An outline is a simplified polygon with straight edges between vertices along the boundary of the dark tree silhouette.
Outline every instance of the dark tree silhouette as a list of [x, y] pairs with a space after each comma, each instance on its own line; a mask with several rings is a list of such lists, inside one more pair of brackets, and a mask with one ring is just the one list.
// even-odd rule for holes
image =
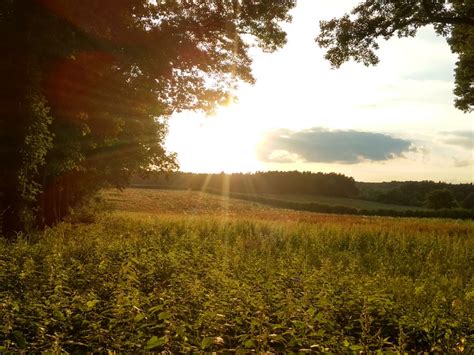
[[275, 194], [300, 194], [345, 197], [353, 197], [358, 194], [354, 179], [341, 174], [333, 173], [321, 173], [290, 171], [269, 171], [267, 172], [223, 174], [203, 174], [176, 172], [169, 174], [163, 174], [147, 179], [141, 179], [137, 176], [131, 181], [137, 185], [182, 189], [203, 190], [212, 190], [234, 192], [250, 194], [266, 193]]
[[329, 60], [333, 66], [337, 68], [350, 59], [369, 65], [377, 64], [379, 60], [375, 53], [379, 46], [377, 42], [379, 38], [388, 39], [395, 35], [399, 37], [413, 37], [419, 28], [428, 25], [433, 25], [436, 33], [445, 37], [450, 45], [452, 52], [458, 55], [455, 71], [455, 106], [466, 113], [474, 109], [474, 2], [470, 0], [466, 1], [450, 0], [444, 1], [422, 0], [367, 0], [362, 2], [352, 10], [350, 14], [346, 14], [342, 17], [320, 22], [321, 33], [315, 40], [322, 48], [328, 48], [325, 58]]
[[427, 195], [427, 207], [434, 209], [451, 208], [455, 207], [456, 203], [454, 196], [452, 192], [446, 189], [439, 190], [435, 190], [431, 192]]
[[176, 166], [175, 156], [164, 151], [163, 143], [166, 133], [166, 117], [173, 112], [183, 110], [212, 111], [216, 105], [228, 99], [237, 81], [253, 82], [248, 53], [249, 46], [242, 38], [250, 34], [259, 46], [269, 52], [285, 44], [285, 34], [279, 26], [280, 21], [289, 21], [288, 11], [294, 6], [294, 1], [286, 0], [275, 2], [267, 0], [199, 1], [97, 0], [5, 0], [0, 2], [0, 30], [2, 34], [0, 66], [2, 77], [0, 84], [0, 213], [4, 233], [10, 234], [38, 224], [51, 224], [63, 217], [69, 208], [104, 186], [124, 187], [132, 175], [162, 170], [173, 170]]
[[406, 181], [404, 182], [396, 181], [391, 182], [377, 183], [364, 183], [358, 182], [357, 185], [361, 192], [360, 197], [363, 199], [376, 201], [389, 204], [393, 204], [409, 206], [425, 206], [428, 194], [436, 190], [449, 190], [457, 201], [462, 201], [468, 195], [474, 192], [474, 186], [471, 184], [453, 184], [441, 182], [427, 181]]
[[474, 192], [469, 193], [464, 199], [462, 203], [462, 207], [468, 209], [474, 209]]

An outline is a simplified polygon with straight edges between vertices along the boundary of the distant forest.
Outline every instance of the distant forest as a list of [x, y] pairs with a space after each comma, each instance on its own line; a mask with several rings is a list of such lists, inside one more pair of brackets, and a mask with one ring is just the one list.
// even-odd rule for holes
[[447, 191], [451, 194], [454, 201], [454, 207], [458, 206], [468, 208], [474, 208], [472, 200], [474, 196], [474, 186], [472, 183], [466, 184], [451, 184], [442, 182], [426, 181], [407, 181], [405, 182], [393, 181], [391, 182], [373, 183], [359, 182], [355, 183], [359, 191], [359, 198], [367, 200], [390, 204], [409, 206], [415, 206], [419, 207], [426, 206], [428, 196], [435, 191]]
[[167, 188], [199, 190], [204, 190], [208, 189], [217, 190], [226, 190], [231, 192], [250, 193], [293, 194], [302, 194], [328, 196], [343, 197], [356, 197], [359, 193], [355, 180], [351, 177], [335, 173], [319, 173], [291, 171], [287, 172], [273, 171], [268, 172], [244, 173], [223, 174], [202, 174], [177, 172], [166, 174], [162, 174], [151, 177], [145, 179], [136, 177], [132, 181], [132, 185], [139, 186], [153, 186]]
[[210, 174], [175, 172], [166, 174], [160, 174], [145, 178], [136, 177], [132, 179], [132, 185], [176, 189], [209, 190], [229, 191], [235, 193], [299, 194], [338, 197], [354, 198], [390, 204], [421, 207], [426, 206], [429, 195], [436, 191], [445, 191], [452, 197], [453, 205], [444, 207], [458, 207], [473, 208], [474, 190], [473, 184], [451, 184], [442, 182], [426, 181], [413, 181], [401, 182], [397, 181], [377, 183], [356, 182], [352, 177], [336, 173], [320, 173], [291, 171], [287, 172], [279, 171], [270, 171], [268, 172], [221, 174]]

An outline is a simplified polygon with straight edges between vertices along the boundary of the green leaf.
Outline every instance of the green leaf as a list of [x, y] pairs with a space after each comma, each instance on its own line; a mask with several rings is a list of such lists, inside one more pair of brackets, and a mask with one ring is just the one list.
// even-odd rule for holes
[[244, 347], [249, 348], [251, 348], [255, 346], [255, 344], [253, 340], [250, 339], [244, 342]]
[[364, 347], [360, 345], [353, 345], [349, 347], [350, 350], [355, 351], [359, 351], [364, 349]]
[[323, 313], [321, 312], [319, 312], [316, 316], [315, 320], [316, 319], [319, 323], [327, 323], [327, 321]]
[[61, 311], [57, 310], [53, 311], [53, 316], [57, 319], [61, 321], [65, 320], [65, 316], [64, 315]]
[[25, 348], [26, 346], [26, 340], [22, 332], [16, 330], [12, 333], [14, 341], [16, 342], [19, 348]]
[[214, 338], [212, 337], [204, 337], [202, 340], [201, 345], [201, 349], [203, 349], [203, 350], [207, 348], [213, 344]]
[[145, 317], [145, 315], [141, 313], [137, 314], [134, 318], [134, 321], [137, 322], [138, 322], [144, 319]]
[[161, 320], [165, 320], [171, 318], [172, 315], [168, 312], [162, 312], [160, 313], [158, 318]]
[[148, 312], [151, 314], [158, 312], [156, 311], [161, 311], [163, 309], [163, 305], [160, 304], [160, 305], [155, 306], [148, 309]]
[[86, 302], [86, 307], [87, 305], [88, 310], [92, 310], [99, 301], [100, 300], [94, 300]]
[[157, 336], [154, 336], [150, 338], [145, 347], [145, 350], [150, 350], [158, 347], [163, 345], [167, 342], [167, 338], [165, 336], [163, 337], [158, 338]]

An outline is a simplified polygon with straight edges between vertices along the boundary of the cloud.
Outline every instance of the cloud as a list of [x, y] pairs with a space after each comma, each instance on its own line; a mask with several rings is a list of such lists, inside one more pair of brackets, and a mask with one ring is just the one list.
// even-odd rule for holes
[[442, 142], [446, 144], [458, 146], [468, 150], [474, 150], [474, 131], [452, 131], [450, 132], [441, 132], [441, 135], [448, 136], [444, 138], [443, 137]]
[[403, 152], [416, 151], [411, 141], [392, 137], [386, 134], [349, 130], [329, 130], [322, 128], [312, 128], [299, 131], [293, 131], [285, 129], [276, 130], [267, 134], [258, 147], [257, 154], [259, 160], [267, 162], [286, 163], [301, 161], [312, 162], [353, 164], [365, 161], [383, 161], [403, 156]]
[[463, 167], [467, 167], [473, 165], [474, 161], [471, 159], [458, 159], [454, 157], [453, 156], [454, 167], [462, 168]]

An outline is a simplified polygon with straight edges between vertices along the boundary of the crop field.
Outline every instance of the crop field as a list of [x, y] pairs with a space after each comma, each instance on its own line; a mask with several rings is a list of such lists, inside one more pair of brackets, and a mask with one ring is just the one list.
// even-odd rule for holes
[[470, 221], [330, 215], [280, 209], [198, 192], [129, 189], [122, 192], [107, 190], [102, 195], [114, 208], [106, 213], [95, 213], [93, 222], [85, 223], [79, 211], [67, 222], [42, 232], [22, 236], [14, 243], [0, 242], [0, 351], [105, 352], [169, 351], [174, 352], [225, 351], [367, 353], [371, 351], [474, 353], [474, 223]]
[[309, 195], [287, 194], [258, 194], [265, 198], [278, 199], [286, 201], [301, 202], [311, 202], [334, 206], [342, 206], [362, 209], [375, 210], [379, 209], [408, 210], [424, 210], [424, 208], [412, 206], [405, 206], [381, 203], [372, 201], [368, 201], [359, 199], [336, 197]]

